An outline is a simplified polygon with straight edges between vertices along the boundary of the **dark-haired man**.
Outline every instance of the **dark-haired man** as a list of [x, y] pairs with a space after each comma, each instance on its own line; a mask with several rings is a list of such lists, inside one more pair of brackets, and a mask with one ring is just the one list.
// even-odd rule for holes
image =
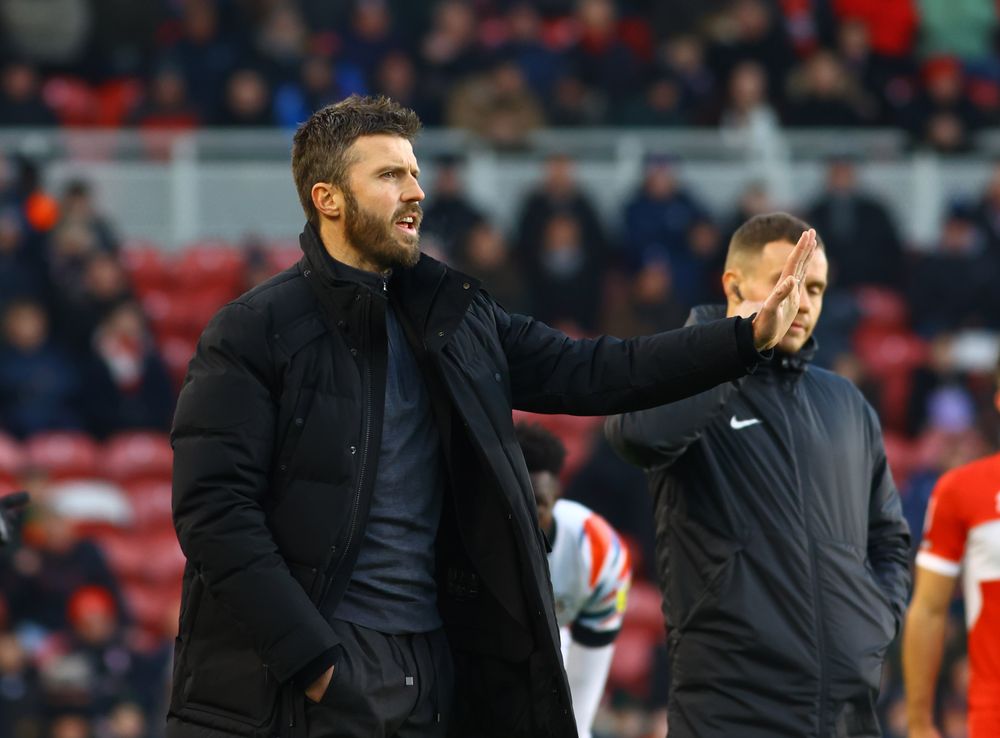
[[580, 738], [590, 738], [592, 724], [603, 693], [614, 652], [614, 642], [622, 626], [631, 579], [631, 562], [627, 547], [605, 519], [580, 503], [562, 498], [560, 478], [567, 451], [558, 437], [538, 424], [519, 423], [515, 428], [531, 481], [538, 513], [539, 525], [551, 547], [548, 558], [557, 621], [560, 628], [561, 648], [571, 692], [574, 713]]
[[[875, 737], [880, 734], [874, 710], [884, 654], [900, 626], [909, 584], [909, 534], [886, 460], [877, 416], [850, 381], [808, 364], [816, 349], [812, 333], [820, 314], [827, 281], [827, 260], [819, 249], [801, 281], [798, 313], [770, 363], [749, 376], [670, 405], [609, 418], [604, 429], [613, 446], [627, 460], [647, 469], [654, 497], [658, 571], [663, 591], [672, 667], [672, 684], [668, 712], [671, 738]], [[807, 224], [785, 213], [753, 216], [732, 235], [723, 280], [728, 306], [695, 308], [689, 323], [751, 313], [780, 277], [783, 262]]]
[[435, 736], [570, 737], [576, 734], [530, 482], [514, 433], [510, 409], [601, 414], [658, 405], [742, 376], [787, 330], [798, 307], [800, 281], [814, 247], [814, 232], [803, 232], [776, 287], [753, 320], [738, 317], [626, 342], [608, 338], [576, 341], [527, 317], [507, 313], [471, 278], [419, 253], [422, 190], [412, 144], [421, 124], [413, 112], [387, 99], [353, 97], [316, 112], [295, 134], [291, 169], [308, 223], [301, 237], [302, 261], [223, 308], [205, 329], [178, 401], [173, 430], [175, 527], [188, 560], [168, 726], [170, 738], [233, 736]]

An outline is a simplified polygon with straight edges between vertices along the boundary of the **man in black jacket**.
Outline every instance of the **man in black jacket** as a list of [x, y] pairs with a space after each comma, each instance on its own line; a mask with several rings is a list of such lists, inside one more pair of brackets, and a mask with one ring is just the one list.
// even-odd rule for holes
[[296, 133], [292, 155], [293, 176], [307, 217], [299, 264], [258, 286], [217, 313], [203, 334], [178, 401], [174, 424], [174, 519], [187, 563], [168, 723], [169, 738], [388, 736], [475, 736], [569, 738], [577, 735], [561, 660], [543, 537], [538, 528], [532, 489], [510, 416], [512, 406], [538, 412], [603, 414], [655, 406], [742, 376], [787, 330], [799, 306], [797, 289], [815, 245], [814, 232], [803, 233], [778, 285], [754, 319], [735, 318], [629, 341], [606, 338], [576, 341], [525, 316], [507, 314], [477, 282], [418, 252], [422, 193], [411, 142], [420, 127], [416, 114], [384, 98], [351, 98], [316, 112]]
[[[769, 363], [752, 375], [669, 405], [609, 418], [604, 429], [613, 446], [626, 460], [646, 468], [654, 496], [658, 571], [664, 596], [672, 669], [669, 721], [671, 738], [859, 737], [880, 735], [874, 710], [884, 653], [899, 629], [909, 587], [909, 534], [887, 463], [877, 416], [852, 383], [808, 364], [816, 348], [811, 335], [821, 312], [828, 265], [821, 249], [812, 261], [802, 282], [798, 315]], [[749, 314], [780, 276], [782, 263], [806, 224], [791, 216], [779, 213], [752, 217], [733, 234], [723, 280], [728, 307], [696, 308], [689, 323], [702, 324], [721, 315]]]

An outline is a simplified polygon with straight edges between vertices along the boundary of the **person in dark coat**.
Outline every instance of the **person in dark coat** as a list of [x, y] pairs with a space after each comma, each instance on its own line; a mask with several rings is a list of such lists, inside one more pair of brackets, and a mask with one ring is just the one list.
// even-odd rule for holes
[[692, 328], [624, 341], [611, 338], [576, 341], [526, 316], [507, 313], [476, 281], [419, 252], [422, 189], [411, 142], [421, 126], [416, 114], [386, 98], [350, 98], [316, 112], [295, 134], [291, 169], [308, 222], [301, 236], [303, 260], [224, 307], [205, 328], [179, 398], [172, 431], [174, 523], [187, 560], [167, 731], [168, 738], [387, 736], [473, 736], [574, 738], [576, 734], [532, 488], [512, 422], [512, 408], [551, 413], [601, 414], [655, 406], [742, 376], [784, 335], [799, 306], [795, 280], [801, 278], [816, 242], [805, 232], [776, 288], [753, 320], [735, 317]]
[[[673, 679], [668, 710], [670, 738], [772, 738], [779, 735], [806, 738], [872, 738], [881, 735], [874, 710], [886, 651], [898, 631], [908, 596], [910, 537], [886, 458], [877, 416], [854, 385], [834, 373], [809, 365], [817, 346], [812, 337], [827, 285], [827, 261], [820, 250], [802, 280], [798, 315], [769, 363], [752, 375], [667, 406], [610, 417], [604, 426], [608, 439], [623, 458], [647, 469], [654, 498], [658, 574], [663, 592]], [[728, 306], [695, 308], [688, 324], [699, 325], [725, 315], [749, 314], [772, 286], [805, 223], [781, 212], [753, 217], [733, 234], [723, 281]]]

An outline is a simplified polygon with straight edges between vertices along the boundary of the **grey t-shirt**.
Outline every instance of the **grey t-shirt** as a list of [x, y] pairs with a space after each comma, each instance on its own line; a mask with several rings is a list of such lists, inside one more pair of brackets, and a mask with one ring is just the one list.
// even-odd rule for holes
[[355, 568], [341, 603], [337, 607], [334, 617], [385, 633], [400, 634], [432, 631], [442, 625], [436, 602], [435, 563], [435, 543], [443, 496], [443, 458], [438, 431], [422, 374], [397, 317], [391, 307], [387, 306], [388, 356], [384, 414], [379, 457], [369, 518]]

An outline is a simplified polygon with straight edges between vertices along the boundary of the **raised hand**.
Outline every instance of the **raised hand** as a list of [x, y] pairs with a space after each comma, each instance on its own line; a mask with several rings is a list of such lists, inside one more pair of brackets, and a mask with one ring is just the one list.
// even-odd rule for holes
[[817, 244], [816, 232], [813, 228], [803, 233], [795, 247], [789, 255], [782, 272], [774, 288], [760, 308], [752, 323], [755, 347], [760, 351], [769, 349], [778, 344], [785, 335], [794, 321], [799, 309], [800, 297], [799, 287], [805, 274]]

